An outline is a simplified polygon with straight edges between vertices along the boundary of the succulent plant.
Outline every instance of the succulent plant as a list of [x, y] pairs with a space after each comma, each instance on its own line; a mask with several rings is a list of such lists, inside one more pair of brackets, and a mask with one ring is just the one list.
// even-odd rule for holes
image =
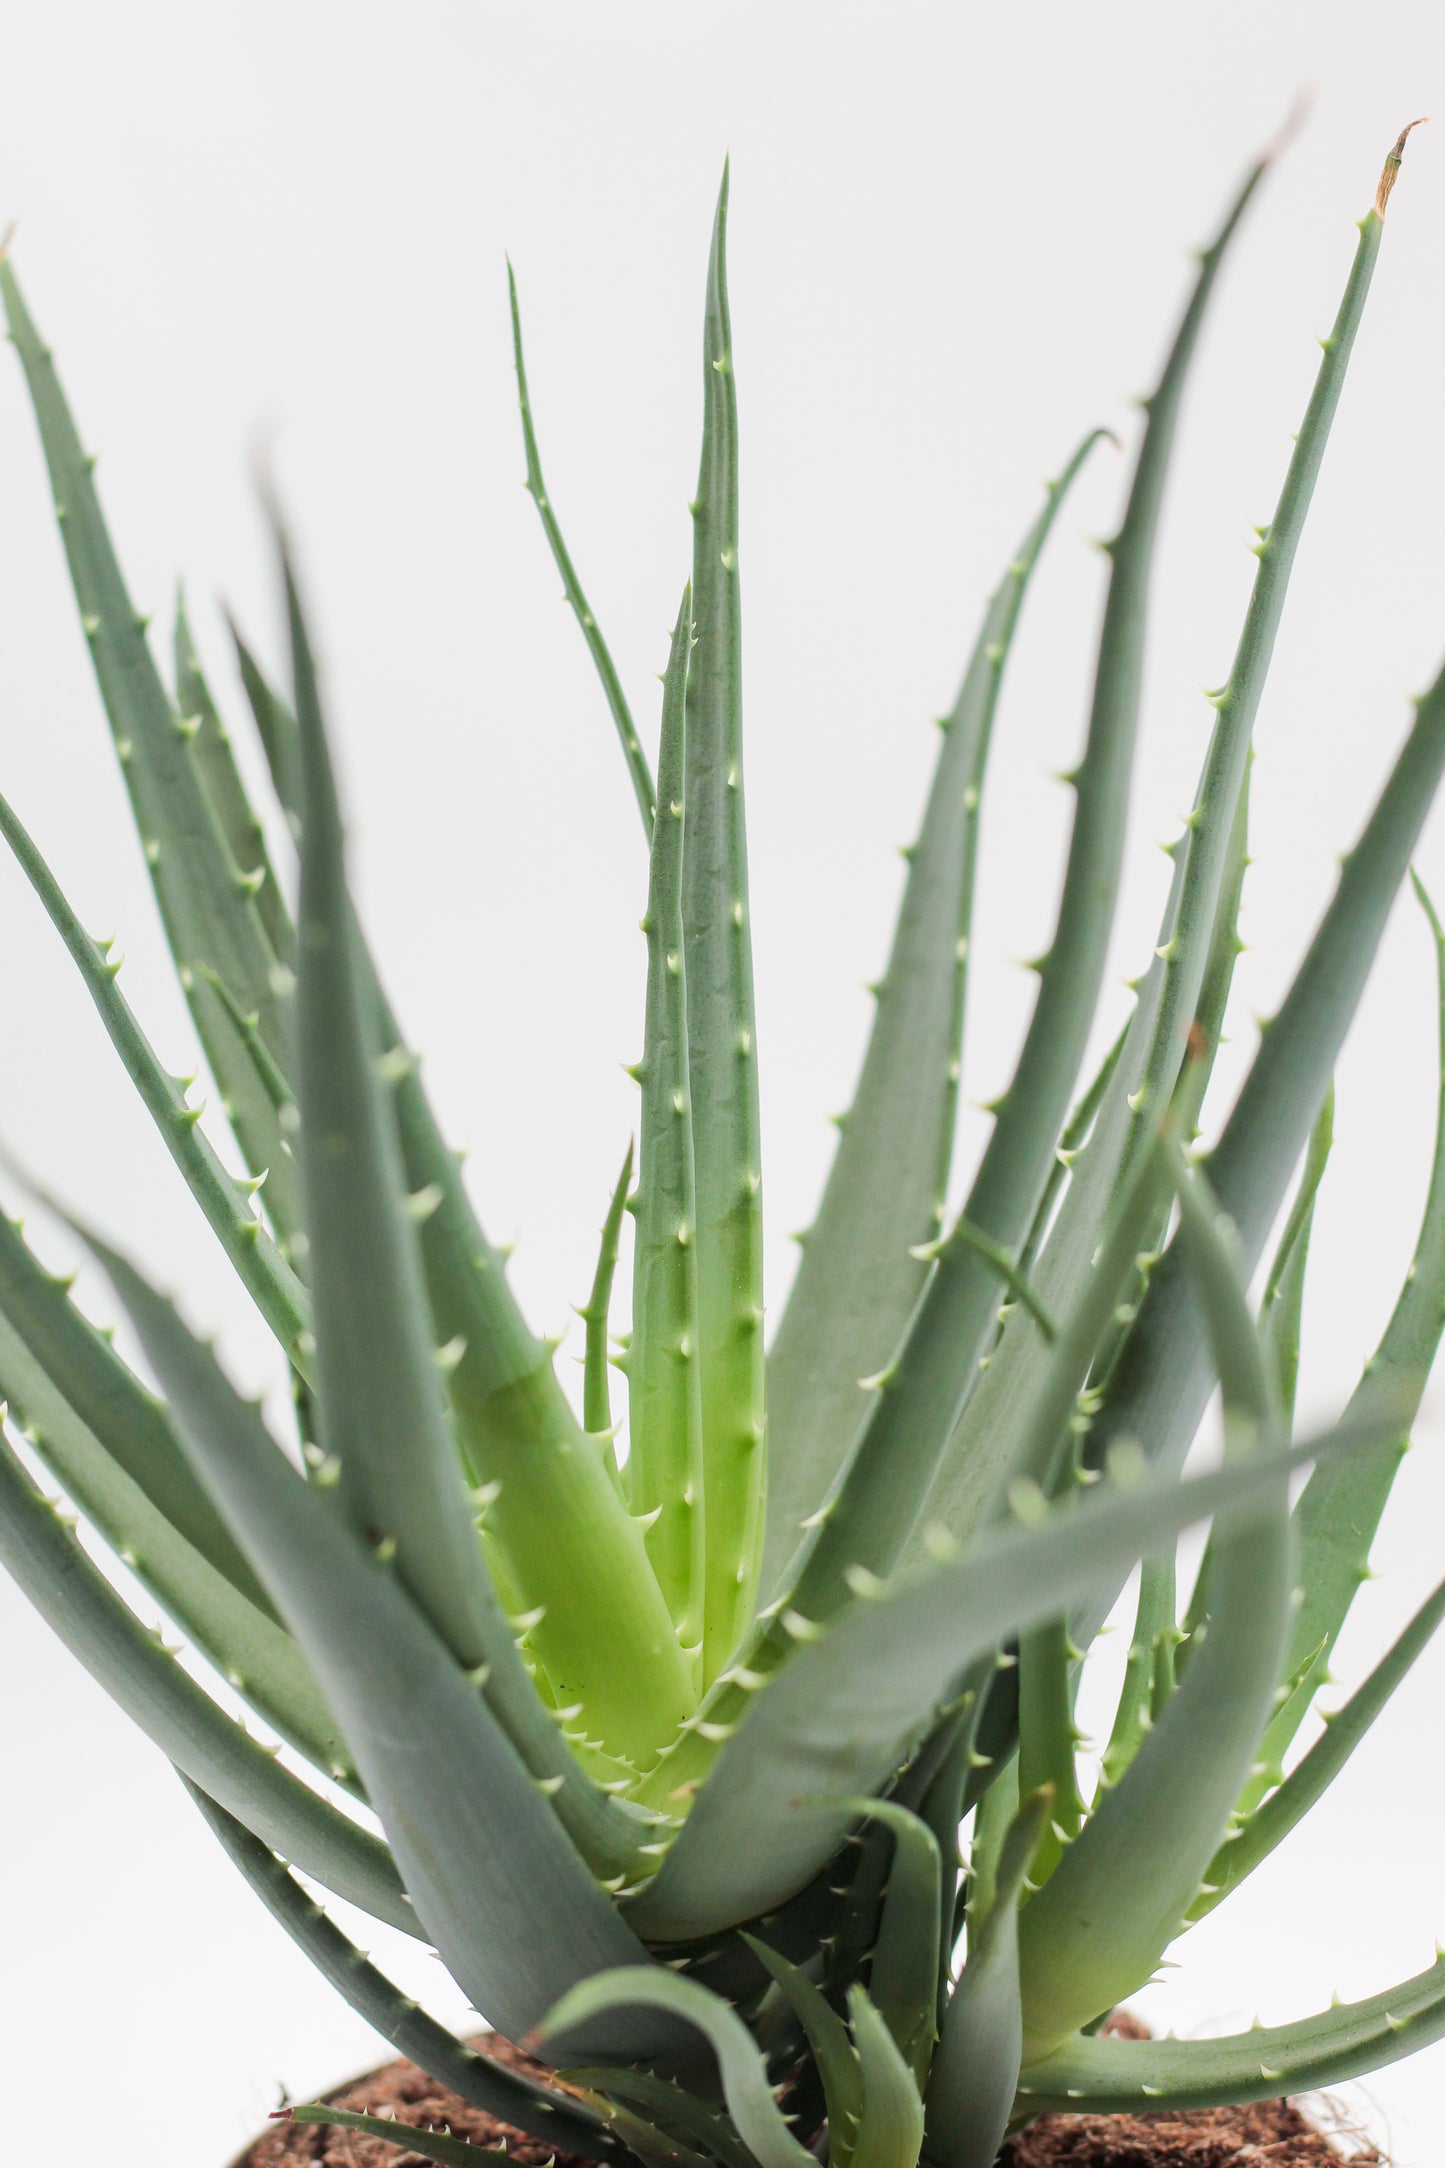
[[[655, 777], [543, 484], [512, 293], [528, 484], [617, 727], [649, 847], [640, 1131], [613, 1190], [588, 1303], [580, 1415], [520, 1311], [437, 1124], [354, 915], [317, 673], [285, 529], [273, 510], [291, 653], [284, 698], [237, 633], [236, 659], [285, 825], [253, 810], [182, 610], [167, 687], [122, 578], [75, 425], [7, 260], [0, 288], [38, 421], [80, 613], [173, 957], [245, 1174], [233, 1173], [13, 811], [0, 824], [208, 1224], [279, 1345], [295, 1407], [284, 1437], [139, 1271], [80, 1221], [164, 1397], [156, 1396], [9, 1219], [0, 1219], [0, 1555], [63, 1640], [170, 1758], [231, 1858], [287, 1932], [362, 2015], [443, 2084], [562, 2149], [686, 2168], [986, 2168], [1008, 2129], [1046, 2109], [1207, 2105], [1337, 2082], [1445, 2033], [1445, 1962], [1369, 2000], [1227, 2039], [1135, 2041], [1100, 2029], [1182, 1933], [1243, 1881], [1330, 1783], [1440, 1621], [1445, 1583], [1300, 1758], [1295, 1751], [1359, 1580], [1445, 1321], [1445, 1101], [1417, 1251], [1378, 1350], [1329, 1434], [1291, 1441], [1303, 1289], [1335, 1064], [1445, 763], [1445, 675], [1427, 693], [1232, 1108], [1206, 1152], [1191, 1151], [1229, 996], [1245, 867], [1249, 745], [1296, 552], [1372, 278], [1403, 134], [1367, 215], [1271, 524], [1130, 1022], [1081, 1090], [1121, 871], [1156, 532], [1184, 384], [1221, 262], [1269, 161], [1256, 165], [1207, 250], [1144, 420], [1108, 585], [1057, 922], [1016, 1067], [957, 1219], [945, 1223], [982, 789], [999, 690], [1032, 570], [1092, 437], [1070, 459], [992, 596], [941, 743], [859, 1083], [796, 1280], [765, 1356], [758, 1107], [742, 769], [736, 404], [725, 268], [726, 178], [708, 265], [695, 556], [669, 645]], [[544, 2086], [454, 2039], [355, 1950], [310, 1893], [315, 1886], [436, 1947], [463, 1995], [505, 2036], [537, 2045], [563, 2082]], [[1074, 1712], [1085, 1652], [1140, 1561], [1136, 1624], [1099, 1777], [1089, 1782]], [[137, 1587], [255, 1714], [263, 1743], [144, 1620]], [[625, 1214], [633, 1215], [631, 1329], [620, 1353], [608, 1323]], [[1208, 1473], [1183, 1468], [1218, 1382], [1225, 1451]], [[1177, 1538], [1207, 1520], [1205, 1562], [1181, 1611]], [[131, 1569], [118, 1585], [78, 1540], [75, 1515]], [[408, 2129], [415, 2151], [458, 2162], [476, 2149]], [[1257, 1305], [1249, 1289], [1301, 1168]]]

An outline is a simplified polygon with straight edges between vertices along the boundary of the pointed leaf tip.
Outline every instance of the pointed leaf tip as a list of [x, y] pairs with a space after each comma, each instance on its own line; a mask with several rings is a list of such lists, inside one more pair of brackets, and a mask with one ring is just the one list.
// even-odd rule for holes
[[1373, 208], [1376, 215], [1383, 218], [1401, 166], [1405, 146], [1409, 135], [1414, 129], [1428, 120], [1428, 116], [1421, 116], [1403, 128], [1384, 163], [1377, 187]]

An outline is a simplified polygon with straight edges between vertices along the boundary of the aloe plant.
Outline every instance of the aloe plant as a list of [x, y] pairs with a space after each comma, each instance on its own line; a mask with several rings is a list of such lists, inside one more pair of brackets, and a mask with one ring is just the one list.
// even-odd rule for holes
[[[1105, 2037], [1100, 2022], [1266, 1856], [1336, 1776], [1441, 1619], [1445, 1583], [1301, 1757], [1291, 1751], [1326, 1678], [1445, 1320], [1445, 1100], [1417, 1250], [1377, 1353], [1328, 1434], [1292, 1437], [1303, 1289], [1337, 1059], [1445, 763], [1445, 673], [1425, 695], [1231, 1110], [1206, 1150], [1192, 1149], [1229, 999], [1246, 854], [1249, 746], [1293, 565], [1377, 260], [1402, 134], [1367, 213], [1280, 494], [1129, 1023], [1092, 1080], [1083, 1081], [1119, 887], [1157, 531], [1181, 401], [1220, 265], [1269, 162], [1256, 165], [1207, 250], [1143, 422], [1109, 580], [1057, 920], [1016, 1067], [958, 1217], [946, 1218], [982, 790], [1001, 684], [1033, 569], [1093, 436], [1070, 458], [993, 594], [943, 735], [860, 1080], [798, 1275], [765, 1356], [758, 1097], [742, 772], [737, 410], [725, 263], [726, 177], [708, 263], [695, 554], [669, 643], [655, 775], [544, 485], [511, 289], [528, 484], [617, 727], [648, 846], [639, 1131], [612, 1192], [588, 1301], [580, 1414], [515, 1301], [387, 1002], [352, 903], [322, 695], [286, 530], [273, 509], [291, 665], [283, 696], [238, 633], [235, 654], [277, 803], [254, 811], [183, 610], [167, 685], [121, 575], [76, 426], [7, 260], [0, 288], [40, 430], [76, 597], [172, 954], [239, 1158], [212, 1139], [16, 814], [0, 800], [0, 825], [214, 1235], [277, 1341], [296, 1411], [284, 1436], [128, 1260], [82, 1221], [163, 1398], [76, 1306], [16, 1220], [0, 1219], [0, 1555], [59, 1635], [169, 1757], [241, 1874], [337, 1990], [399, 2049], [466, 2098], [577, 2154], [690, 2168], [986, 2168], [1007, 2130], [1046, 2109], [1208, 2105], [1340, 2081], [1445, 2033], [1445, 1961], [1377, 1996], [1266, 2030], [1195, 2043]], [[314, 1885], [435, 1946], [463, 1994], [504, 2035], [534, 2044], [565, 2082], [540, 2084], [453, 2039], [356, 1951], [310, 1892]], [[1100, 1774], [1081, 1752], [1075, 1697], [1092, 1636], [1141, 1561], [1136, 1627]], [[76, 1514], [279, 1744], [261, 1744], [90, 1560]], [[1183, 1468], [1216, 1382], [1224, 1407], [1223, 1462], [1204, 1475]], [[1208, 1551], [1187, 1604], [1175, 1584], [1178, 1537], [1208, 1520]], [[626, 1214], [633, 1218], [631, 1332], [610, 1330]], [[415, 2151], [457, 2162], [475, 2149], [409, 2129]], [[1302, 1167], [1258, 1303], [1249, 1290]]]

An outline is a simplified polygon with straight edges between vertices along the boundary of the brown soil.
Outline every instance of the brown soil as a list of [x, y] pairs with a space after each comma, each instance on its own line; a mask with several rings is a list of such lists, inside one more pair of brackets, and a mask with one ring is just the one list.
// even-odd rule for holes
[[[1132, 2117], [1044, 2115], [1004, 2147], [998, 2168], [1340, 2168], [1342, 2157], [1333, 2144], [1287, 2100], [1177, 2114]], [[1353, 2168], [1367, 2168], [1383, 2159], [1373, 2148], [1351, 2155]]]
[[[1182, 2114], [1095, 2116], [1045, 2115], [1005, 2145], [998, 2168], [1338, 2168], [1344, 2155], [1289, 2102], [1282, 2100]], [[328, 2096], [330, 2104], [423, 2127], [440, 2127], [481, 2146], [505, 2147], [521, 2168], [541, 2168], [552, 2157], [545, 2143], [515, 2131], [449, 2093], [407, 2061], [395, 2061]], [[275, 2123], [232, 2168], [435, 2168], [410, 2150], [343, 2128]], [[484, 2036], [473, 2043], [498, 2059], [545, 2077], [542, 2068], [498, 2036]], [[1381, 2155], [1368, 2148], [1348, 2156], [1356, 2168], [1383, 2168]], [[1110, 2028], [1140, 2037], [1145, 2031], [1122, 2013]], [[588, 2168], [573, 2155], [556, 2155], [557, 2168]]]

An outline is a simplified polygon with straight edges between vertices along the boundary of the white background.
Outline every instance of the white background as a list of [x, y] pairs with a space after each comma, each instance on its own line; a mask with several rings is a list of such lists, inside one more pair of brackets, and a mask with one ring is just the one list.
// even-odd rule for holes
[[[1240, 238], [1199, 363], [1166, 520], [1117, 978], [1143, 967], [1167, 869], [1155, 849], [1185, 808], [1252, 569], [1244, 546], [1269, 509], [1383, 155], [1401, 124], [1441, 103], [1445, 44], [1430, 4], [1149, 4], [548, 1], [212, 0], [6, 0], [0, 214], [22, 219], [15, 259], [91, 442], [139, 602], [163, 618], [176, 574], [187, 576], [202, 646], [235, 710], [214, 598], [223, 592], [274, 655], [275, 601], [248, 477], [248, 446], [270, 440], [300, 534], [325, 653], [364, 910], [497, 1236], [520, 1235], [515, 1281], [536, 1323], [559, 1330], [589, 1281], [595, 1232], [634, 1109], [619, 1065], [639, 1048], [643, 857], [624, 769], [520, 480], [502, 257], [517, 262], [548, 483], [647, 730], [688, 551], [707, 229], [724, 150], [732, 151], [735, 350], [744, 437], [742, 560], [771, 1299], [776, 1307], [853, 1074], [927, 766], [981, 600], [1076, 436], [1099, 420], [1126, 431], [1184, 293], [1187, 257], [1303, 86], [1316, 106]], [[220, 2168], [286, 2085], [302, 2096], [375, 2059], [375, 2039], [331, 1997], [233, 1877], [155, 1752], [116, 1715], [8, 1586], [0, 1587], [0, 2063], [10, 2112], [34, 2142], [69, 2125], [113, 2168]], [[1445, 118], [1412, 142], [1263, 713], [1234, 1071], [1280, 989], [1444, 641]], [[1149, 2013], [1184, 2030], [1287, 2017], [1421, 1969], [1445, 1920], [1440, 1651], [1423, 1664], [1306, 1834], [1187, 1944]], [[130, 996], [177, 1067], [193, 1061], [70, 600], [18, 369], [0, 373], [0, 778], [96, 931], [121, 935]], [[0, 1135], [170, 1281], [248, 1379], [265, 1378], [265, 1350], [27, 891], [5, 866]], [[1085, 544], [1115, 517], [1124, 462], [1099, 454], [1029, 602], [992, 773], [965, 1089], [977, 1101], [1002, 1085], [1030, 986], [1012, 962], [1046, 943], [1066, 797], [1048, 778], [1078, 747], [1102, 561]], [[1338, 1162], [1320, 1215], [1303, 1405], [1324, 1413], [1349, 1389], [1409, 1254], [1435, 1097], [1432, 963], [1417, 911], [1403, 905], [1340, 1077]], [[1352, 1680], [1440, 1574], [1445, 1437], [1427, 1414], [1337, 1669]], [[1439, 2160], [1445, 2048], [1348, 2092], [1402, 2168]], [[457, 2018], [437, 1966], [394, 1961]], [[1445, 892], [1445, 835], [1434, 826], [1420, 865]]]

